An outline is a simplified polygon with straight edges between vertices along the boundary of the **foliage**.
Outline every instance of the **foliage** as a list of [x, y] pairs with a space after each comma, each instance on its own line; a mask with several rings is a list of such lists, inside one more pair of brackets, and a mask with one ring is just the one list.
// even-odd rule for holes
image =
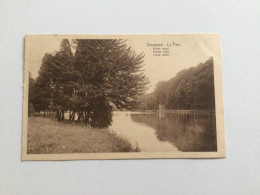
[[181, 71], [173, 78], [167, 81], [161, 82], [158, 83], [153, 93], [146, 95], [141, 96], [139, 99], [143, 108], [149, 110], [154, 109], [158, 109], [158, 105], [161, 104], [165, 105], [167, 110], [168, 109], [215, 109], [214, 81], [213, 62], [213, 58], [210, 58], [204, 63], [199, 64], [197, 67], [193, 67]]
[[31, 115], [35, 110], [35, 108], [33, 106], [35, 94], [35, 89], [34, 91], [36, 82], [31, 76], [31, 73], [29, 73], [29, 90], [30, 94], [29, 92], [28, 108], [28, 114]]
[[58, 120], [64, 120], [64, 113], [69, 110], [70, 114], [69, 119], [74, 121], [77, 114], [76, 121], [88, 125], [96, 127], [105, 127], [111, 124], [112, 117], [111, 116], [112, 107], [131, 109], [136, 105], [136, 98], [145, 92], [148, 81], [146, 77], [141, 70], [143, 66], [143, 54], [136, 54], [134, 50], [127, 46], [124, 40], [109, 39], [105, 40], [85, 40], [81, 39], [73, 40], [73, 46], [75, 49], [75, 54], [72, 54], [70, 42], [65, 38], [61, 43], [59, 51], [53, 55], [46, 53], [43, 59], [38, 78], [36, 79], [35, 90], [36, 94], [34, 98], [34, 103], [38, 110], [50, 112], [56, 112], [55, 117]]

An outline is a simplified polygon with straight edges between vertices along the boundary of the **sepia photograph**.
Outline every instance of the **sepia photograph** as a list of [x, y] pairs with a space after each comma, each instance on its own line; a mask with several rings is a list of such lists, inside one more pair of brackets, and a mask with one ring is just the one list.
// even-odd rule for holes
[[24, 84], [22, 160], [69, 160], [92, 159], [129, 159], [152, 158], [225, 158], [225, 147], [224, 118], [222, 86], [220, 36], [216, 34], [162, 34], [160, 35], [26, 35], [25, 41]]
[[240, 195], [260, 195], [260, 108], [259, 104], [260, 96], [260, 54], [260, 4], [260, 0], [238, 1], [193, 1], [122, 1], [118, 0], [104, 1], [87, 0], [43, 1], [25, 1], [14, 0], [0, 2], [0, 99], [0, 195], [74, 195]]

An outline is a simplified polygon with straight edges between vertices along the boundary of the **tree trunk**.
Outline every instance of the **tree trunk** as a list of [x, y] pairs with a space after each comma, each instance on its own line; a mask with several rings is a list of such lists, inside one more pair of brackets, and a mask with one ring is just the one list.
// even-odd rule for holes
[[58, 109], [56, 112], [56, 117], [59, 122], [60, 120], [60, 114]]
[[61, 120], [64, 121], [64, 110], [62, 110], [61, 113]]
[[73, 111], [72, 117], [72, 121], [76, 120], [75, 119], [75, 111]]
[[84, 120], [84, 125], [86, 125], [86, 127], [89, 123], [90, 112], [89, 111], [85, 111]]
[[78, 124], [80, 120], [82, 115], [82, 111], [80, 111], [78, 117], [77, 122]]

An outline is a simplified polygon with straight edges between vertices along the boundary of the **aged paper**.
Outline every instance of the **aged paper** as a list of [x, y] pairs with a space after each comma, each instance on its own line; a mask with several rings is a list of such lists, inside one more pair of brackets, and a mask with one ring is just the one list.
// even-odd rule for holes
[[25, 42], [24, 84], [23, 119], [22, 154], [22, 160], [69, 160], [92, 159], [133, 159], [156, 158], [225, 158], [225, 140], [222, 84], [220, 34], [150, 34], [148, 35], [26, 35]]

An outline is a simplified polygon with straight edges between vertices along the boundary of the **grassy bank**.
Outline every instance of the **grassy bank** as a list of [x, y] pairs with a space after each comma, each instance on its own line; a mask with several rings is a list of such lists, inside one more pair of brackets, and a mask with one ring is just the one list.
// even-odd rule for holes
[[48, 118], [38, 117], [29, 117], [28, 122], [27, 145], [27, 154], [38, 154], [77, 153], [81, 153], [114, 152], [139, 152], [139, 147], [133, 147], [127, 139], [120, 137], [114, 133], [111, 132], [106, 129], [97, 129], [74, 124], [57, 122]]

